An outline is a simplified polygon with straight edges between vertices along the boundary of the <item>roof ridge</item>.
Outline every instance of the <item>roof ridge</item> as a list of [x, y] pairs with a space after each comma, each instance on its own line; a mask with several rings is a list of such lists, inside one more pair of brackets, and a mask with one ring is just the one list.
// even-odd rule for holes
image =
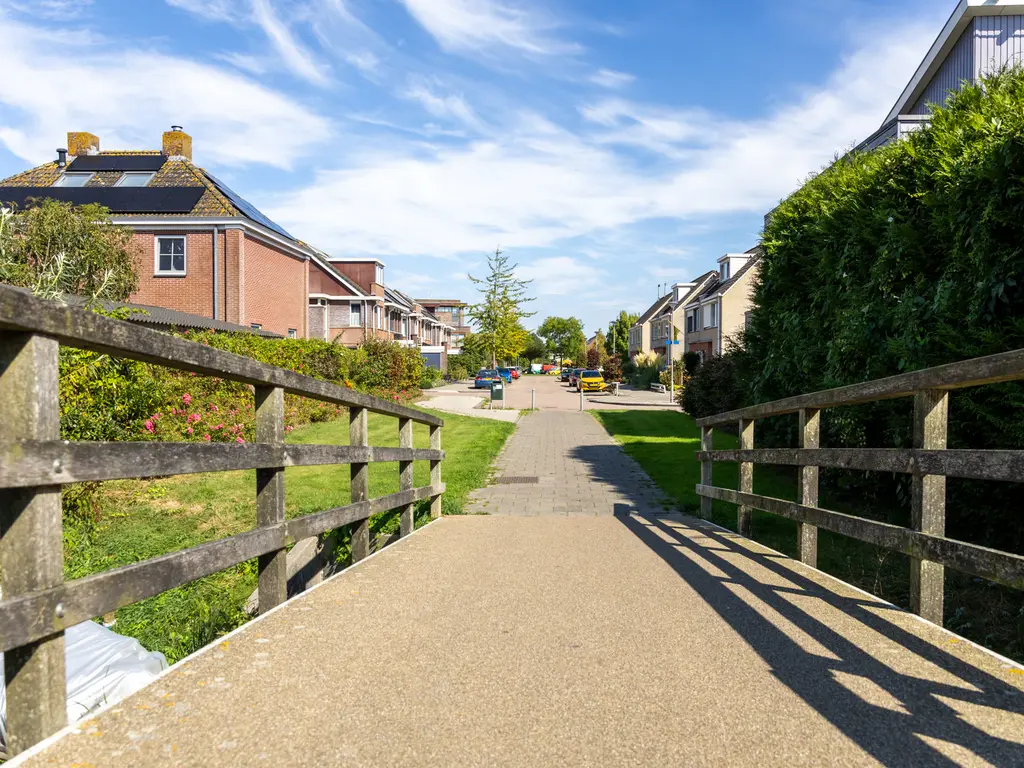
[[218, 201], [228, 209], [234, 211], [236, 215], [243, 215], [242, 213], [224, 193], [220, 191], [216, 184], [209, 179], [205, 170], [187, 159], [177, 161], [182, 163], [197, 179], [202, 185], [216, 197]]

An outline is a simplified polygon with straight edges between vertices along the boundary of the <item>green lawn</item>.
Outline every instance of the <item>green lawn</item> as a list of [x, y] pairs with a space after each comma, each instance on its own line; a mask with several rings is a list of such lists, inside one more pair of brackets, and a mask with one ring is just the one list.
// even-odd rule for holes
[[[699, 511], [699, 499], [694, 490], [700, 479], [700, 466], [695, 457], [700, 441], [700, 431], [691, 417], [679, 412], [593, 411], [594, 415], [662, 490], [676, 500], [679, 510], [696, 515]], [[946, 569], [946, 627], [1012, 658], [1024, 659], [1024, 593]], [[909, 606], [909, 560], [904, 556], [825, 531], [819, 531], [818, 566], [827, 572], [905, 608]], [[796, 555], [796, 522], [754, 510], [752, 522], [752, 538], [791, 557]], [[754, 493], [790, 500], [796, 500], [796, 471], [792, 467], [754, 466]], [[886, 520], [884, 512], [877, 508], [865, 509], [861, 499], [845, 497], [823, 483], [820, 495], [821, 507]], [[716, 487], [737, 488], [738, 470], [735, 464], [715, 463], [713, 476]], [[736, 531], [737, 514], [735, 505], [716, 501], [713, 505], [713, 522]], [[717, 430], [714, 435], [714, 449], [736, 448], [737, 438]]]
[[[255, 526], [255, 470], [182, 476], [150, 481], [120, 481], [105, 484], [98, 524], [89, 536], [70, 525], [65, 536], [65, 569], [68, 580], [249, 530]], [[137, 637], [147, 649], [162, 651], [172, 663], [246, 620], [241, 607], [256, 585], [256, 563], [250, 562], [117, 611], [117, 631]], [[444, 514], [459, 514], [470, 491], [486, 483], [490, 464], [514, 429], [513, 424], [441, 413], [445, 421], [441, 443], [447, 454], [442, 464], [442, 478], [448, 487], [442, 501]], [[349, 466], [286, 468], [286, 514], [290, 518], [350, 503]], [[288, 436], [288, 443], [348, 444], [348, 423], [346, 419], [299, 428]], [[397, 463], [370, 465], [370, 496], [383, 495], [399, 491]], [[369, 415], [369, 443], [378, 446], [398, 446], [398, 426], [395, 418]], [[372, 534], [398, 530], [397, 513], [378, 514], [371, 522]], [[429, 485], [429, 462], [414, 462], [415, 486]], [[414, 446], [429, 447], [428, 427], [414, 425]], [[429, 520], [428, 502], [419, 503], [415, 519], [419, 526]], [[347, 542], [344, 536], [340, 557], [347, 557]]]

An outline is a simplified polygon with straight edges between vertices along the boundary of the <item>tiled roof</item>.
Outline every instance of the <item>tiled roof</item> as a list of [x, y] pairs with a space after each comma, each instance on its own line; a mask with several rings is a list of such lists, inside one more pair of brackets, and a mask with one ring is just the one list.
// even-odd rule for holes
[[716, 294], [724, 293], [730, 289], [738, 280], [758, 263], [760, 259], [760, 251], [759, 246], [746, 252], [752, 255], [744, 264], [730, 279], [723, 282], [716, 279], [698, 295], [692, 297], [688, 303], [696, 301], [702, 300]]
[[[149, 187], [204, 187], [205, 191], [192, 210], [186, 213], [165, 213], [160, 215], [171, 217], [239, 217], [244, 215], [217, 187], [208, 177], [204, 170], [190, 161], [183, 159], [168, 159], [149, 183]], [[54, 161], [1, 180], [0, 187], [21, 186], [45, 188], [53, 185], [61, 175], [58, 164]], [[113, 185], [121, 175], [121, 171], [101, 171], [94, 174], [86, 187], [103, 187]], [[160, 151], [103, 151], [99, 156], [114, 156], [159, 155]], [[143, 214], [116, 214], [120, 217], [132, 217]]]
[[673, 298], [671, 293], [657, 299], [655, 303], [650, 306], [640, 317], [636, 323], [640, 325], [646, 323], [662, 310], [666, 302]]

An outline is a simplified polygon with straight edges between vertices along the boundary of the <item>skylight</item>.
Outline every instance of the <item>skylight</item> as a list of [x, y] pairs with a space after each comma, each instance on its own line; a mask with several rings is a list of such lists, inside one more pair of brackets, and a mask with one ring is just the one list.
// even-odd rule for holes
[[69, 173], [65, 172], [52, 186], [65, 187], [84, 187], [92, 178], [94, 173]]
[[118, 180], [115, 185], [121, 187], [145, 187], [154, 176], [154, 172], [125, 172]]

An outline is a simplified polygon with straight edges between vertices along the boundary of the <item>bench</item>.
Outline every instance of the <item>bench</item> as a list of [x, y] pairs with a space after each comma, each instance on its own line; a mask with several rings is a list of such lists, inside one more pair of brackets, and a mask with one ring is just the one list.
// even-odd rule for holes
[[650, 390], [661, 393], [665, 393], [667, 390], [666, 385], [662, 384], [659, 382], [654, 382], [650, 384]]

